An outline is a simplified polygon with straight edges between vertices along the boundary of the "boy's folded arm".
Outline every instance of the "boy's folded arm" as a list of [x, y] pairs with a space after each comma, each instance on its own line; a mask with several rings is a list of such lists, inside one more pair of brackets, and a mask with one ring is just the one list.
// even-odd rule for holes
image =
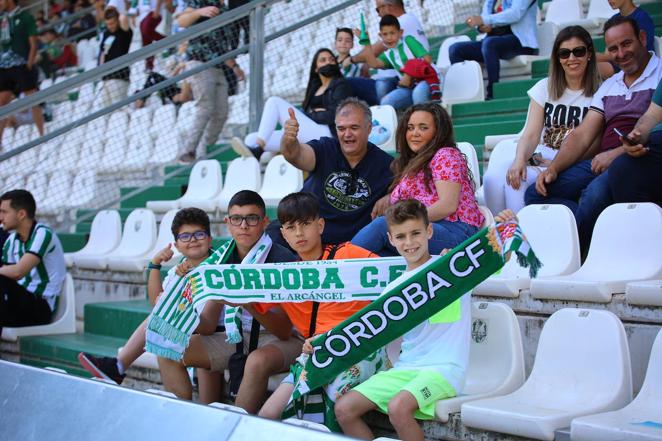
[[221, 312], [224, 305], [222, 302], [214, 301], [213, 300], [205, 303], [202, 313], [200, 315], [200, 321], [196, 329], [199, 334], [206, 335], [212, 335], [216, 330]]

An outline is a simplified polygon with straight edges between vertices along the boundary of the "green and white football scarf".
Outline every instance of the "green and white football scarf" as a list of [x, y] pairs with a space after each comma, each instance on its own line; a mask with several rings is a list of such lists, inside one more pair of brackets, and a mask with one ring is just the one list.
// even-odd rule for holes
[[[199, 322], [199, 314], [204, 306], [203, 303], [197, 313], [191, 306], [192, 297], [189, 279], [189, 273], [183, 277], [175, 277], [172, 284], [166, 286], [150, 317], [146, 333], [146, 350], [156, 355], [180, 361], [192, 334]], [[241, 307], [226, 306], [224, 322], [228, 343], [234, 344], [242, 341]], [[272, 239], [264, 233], [242, 261], [242, 264], [259, 264], [264, 263], [272, 247]], [[231, 240], [225, 243], [215, 251], [196, 268], [211, 265], [221, 265], [226, 263], [232, 254], [236, 246], [235, 241]]]

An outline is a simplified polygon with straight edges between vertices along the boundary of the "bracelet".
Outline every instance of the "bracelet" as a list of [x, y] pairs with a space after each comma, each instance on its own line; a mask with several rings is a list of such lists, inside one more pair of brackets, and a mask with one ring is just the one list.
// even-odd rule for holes
[[161, 264], [154, 264], [154, 263], [150, 261], [148, 264], [147, 269], [152, 270], [152, 269], [159, 270], [163, 267], [162, 266]]

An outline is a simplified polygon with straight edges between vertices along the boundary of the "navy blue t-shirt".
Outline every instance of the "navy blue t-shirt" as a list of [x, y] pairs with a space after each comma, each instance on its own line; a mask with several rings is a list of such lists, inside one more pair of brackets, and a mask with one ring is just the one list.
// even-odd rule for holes
[[325, 219], [325, 227], [321, 241], [326, 244], [337, 244], [351, 240], [360, 229], [371, 221], [371, 212], [376, 201], [385, 195], [394, 177], [389, 167], [393, 159], [390, 155], [371, 143], [368, 143], [368, 149], [364, 158], [352, 169], [343, 154], [338, 140], [326, 137], [306, 143], [313, 148], [316, 158], [316, 166], [304, 184], [303, 189], [318, 196], [321, 217]]
[[[641, 30], [645, 30], [646, 34], [647, 51], [654, 51], [655, 26], [653, 21], [651, 17], [646, 11], [639, 7], [637, 7], [631, 14], [627, 16], [635, 20], [639, 26]], [[618, 13], [613, 16], [622, 16]]]

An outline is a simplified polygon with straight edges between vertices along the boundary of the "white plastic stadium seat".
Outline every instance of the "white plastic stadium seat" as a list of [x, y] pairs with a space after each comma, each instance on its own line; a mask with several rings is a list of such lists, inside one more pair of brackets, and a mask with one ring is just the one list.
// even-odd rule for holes
[[176, 108], [174, 104], [168, 104], [159, 108], [154, 111], [150, 127], [149, 128], [149, 133], [154, 141], [161, 134], [170, 130], [175, 126], [177, 118]]
[[121, 166], [122, 170], [127, 171], [141, 171], [145, 169], [151, 157], [153, 144], [151, 137], [145, 135], [137, 137], [130, 137], [126, 149], [126, 157]]
[[462, 404], [471, 401], [511, 393], [520, 387], [525, 381], [524, 357], [519, 325], [515, 314], [510, 307], [502, 303], [492, 302], [473, 302], [471, 314], [472, 322], [472, 335], [469, 361], [464, 388], [458, 396], [437, 402], [435, 412], [437, 419], [443, 422], [447, 422], [451, 413], [459, 412]]
[[68, 334], [76, 332], [75, 301], [75, 296], [73, 278], [67, 273], [63, 286], [62, 291], [57, 300], [53, 320], [50, 324], [15, 328], [5, 327], [2, 330], [2, 340], [16, 341], [18, 337], [58, 334]]
[[625, 291], [627, 303], [635, 305], [658, 306], [662, 306], [662, 280], [650, 280], [648, 281], [641, 281], [628, 283]]
[[88, 256], [96, 256], [108, 254], [112, 251], [119, 245], [121, 238], [121, 219], [119, 213], [115, 210], [102, 210], [97, 213], [92, 222], [89, 238], [85, 246], [78, 251], [70, 253], [65, 253], [65, 258], [68, 266], [74, 265], [79, 257]]
[[160, 213], [165, 212], [172, 209], [190, 207], [196, 207], [209, 212], [215, 211], [216, 205], [215, 199], [222, 189], [222, 174], [220, 165], [217, 160], [203, 160], [196, 163], [191, 170], [187, 189], [184, 195], [178, 199], [169, 201], [147, 201], [147, 207], [155, 212]]
[[480, 64], [475, 61], [465, 61], [451, 65], [447, 72], [443, 82], [442, 104], [446, 106], [458, 103], [484, 101], [485, 96], [483, 78], [482, 72]]
[[37, 207], [44, 203], [47, 190], [47, 175], [44, 173], [36, 173], [29, 175], [26, 184], [26, 189], [31, 192], [36, 202]]
[[[153, 247], [142, 256], [127, 258], [120, 260], [109, 260], [109, 269], [118, 271], [135, 272], [142, 272], [146, 267], [150, 259], [169, 244], [173, 243], [174, 239], [171, 230], [171, 226], [175, 215], [178, 211], [176, 208], [167, 212], [162, 218], [159, 226], [158, 235]], [[181, 257], [181, 253], [172, 245], [173, 257], [167, 264], [172, 265], [178, 262], [179, 257]]]
[[660, 425], [661, 418], [662, 388], [662, 331], [659, 331], [653, 344], [644, 381], [640, 391], [636, 398], [627, 406], [619, 410], [573, 419], [571, 426], [571, 440], [576, 441], [612, 441], [625, 440], [648, 441], [659, 441], [662, 437]]
[[449, 57], [449, 50], [452, 45], [459, 42], [467, 42], [472, 40], [466, 35], [460, 35], [458, 36], [452, 36], [445, 39], [442, 43], [439, 51], [438, 58], [436, 64], [442, 72], [445, 72], [451, 65]]
[[86, 169], [88, 170], [81, 170], [75, 177], [72, 184], [71, 191], [66, 204], [67, 208], [71, 208], [83, 206], [89, 204], [94, 199], [96, 192], [96, 175], [94, 170]]
[[248, 412], [244, 409], [240, 407], [227, 404], [218, 402], [213, 402], [209, 404], [209, 406], [228, 411], [238, 413], [244, 414], [248, 414]]
[[471, 171], [474, 187], [477, 190], [480, 186], [480, 172], [478, 160], [476, 151], [474, 147], [471, 143], [465, 142], [458, 142], [457, 145], [458, 149], [465, 155], [470, 172]]
[[217, 206], [221, 212], [227, 212], [229, 202], [233, 195], [239, 191], [244, 190], [248, 190], [259, 191], [261, 183], [261, 173], [259, 161], [253, 157], [242, 157], [232, 160], [229, 164], [226, 173], [225, 184], [218, 197]]
[[270, 160], [266, 168], [261, 189], [259, 193], [264, 200], [267, 206], [277, 206], [280, 200], [285, 196], [293, 192], [299, 191], [303, 185], [303, 173], [292, 165], [288, 163], [282, 155], [277, 155]]
[[579, 0], [553, 0], [549, 4], [546, 14], [545, 19], [546, 22], [552, 22], [561, 27], [565, 27], [565, 23], [575, 22], [581, 19], [581, 5]]
[[495, 222], [494, 217], [492, 213], [488, 207], [481, 205], [478, 206], [480, 213], [483, 214], [484, 218], [483, 225], [482, 223], [481, 228], [488, 226], [494, 223]]
[[129, 215], [125, 221], [121, 239], [119, 245], [111, 252], [102, 254], [78, 256], [74, 258], [75, 265], [82, 268], [103, 270], [107, 268], [109, 260], [113, 260], [117, 261], [129, 258], [142, 257], [153, 248], [156, 237], [156, 223], [154, 214], [151, 210], [145, 209], [135, 209]]
[[[580, 259], [579, 246], [575, 219], [571, 211], [563, 205], [530, 205], [523, 208], [518, 214], [519, 222], [524, 233], [531, 246], [543, 265], [540, 270], [538, 277], [563, 275], [576, 271], [580, 265]], [[474, 288], [473, 294], [483, 296], [510, 297], [518, 297], [521, 291], [529, 288], [531, 283], [528, 270], [519, 266], [514, 258], [505, 264], [499, 273], [493, 275]]]
[[[140, 138], [149, 136], [150, 128], [152, 117], [153, 109], [148, 107], [143, 107], [132, 112], [130, 118], [128, 130], [128, 135], [129, 139], [136, 137]], [[168, 127], [161, 126], [160, 130], [167, 130]]]
[[290, 425], [304, 427], [309, 429], [324, 432], [331, 432], [329, 428], [324, 425], [323, 424], [305, 420], [303, 420], [293, 417], [281, 421], [284, 423]]
[[396, 140], [395, 140], [398, 121], [395, 109], [389, 105], [381, 105], [377, 106], [371, 106], [372, 119], [377, 121], [379, 125], [385, 128], [389, 131], [389, 137], [387, 141], [378, 145], [383, 151], [394, 153], [396, 150]]
[[96, 167], [98, 172], [107, 173], [116, 173], [121, 170], [125, 161], [127, 150], [128, 138], [124, 131], [108, 137], [105, 144], [99, 165]]
[[48, 184], [44, 201], [37, 207], [40, 214], [49, 214], [51, 215], [61, 213], [65, 207], [67, 199], [71, 193], [72, 177], [68, 172], [65, 171], [61, 172], [54, 172]]
[[556, 312], [546, 321], [540, 336], [535, 360], [530, 376], [521, 388], [508, 395], [470, 402], [462, 405], [461, 418], [465, 426], [541, 440], [554, 440], [555, 430], [567, 427], [574, 418], [620, 408], [629, 403], [632, 398], [631, 366], [627, 339], [624, 328], [618, 317], [609, 311], [566, 308]]
[[571, 24], [581, 26], [593, 33], [601, 32], [604, 24], [610, 17], [619, 12], [617, 9], [612, 9], [607, 0], [591, 0], [589, 6], [587, 15], [585, 19], [581, 19], [575, 22], [569, 23], [565, 23], [565, 27]]
[[611, 205], [602, 212], [596, 222], [588, 255], [583, 265], [576, 272], [567, 275], [534, 279], [531, 283], [531, 295], [536, 298], [589, 301], [598, 302], [611, 302], [612, 294], [624, 293], [626, 284], [633, 281], [658, 279], [662, 277], [662, 208], [652, 203], [625, 203]]
[[150, 157], [149, 163], [154, 164], [165, 164], [176, 160], [180, 149], [180, 139], [178, 136], [174, 136], [170, 133], [166, 131], [161, 133], [156, 140], [154, 144], [154, 148], [157, 149], [158, 153]]

